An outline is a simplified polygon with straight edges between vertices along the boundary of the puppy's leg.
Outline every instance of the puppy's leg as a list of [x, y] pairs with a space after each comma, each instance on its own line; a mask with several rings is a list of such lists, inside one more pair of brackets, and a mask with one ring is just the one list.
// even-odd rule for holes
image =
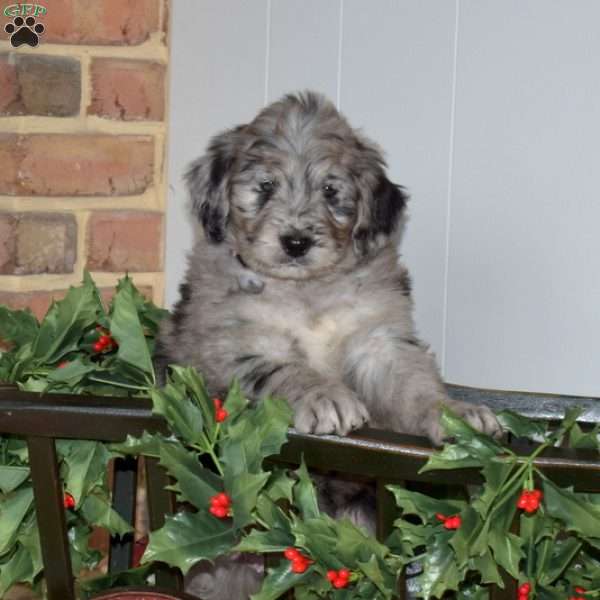
[[344, 360], [344, 379], [364, 400], [370, 412], [372, 426], [426, 436], [435, 444], [441, 444], [444, 435], [439, 422], [442, 407], [446, 405], [465, 419], [475, 428], [488, 434], [497, 435], [501, 429], [496, 417], [488, 407], [473, 405], [450, 399], [446, 392], [433, 356], [425, 348], [412, 338], [405, 337], [400, 329], [389, 325], [380, 325], [354, 335], [346, 344]]
[[248, 357], [243, 355], [237, 358], [237, 367], [233, 375], [239, 379], [243, 390], [252, 397], [267, 395], [286, 398], [294, 410], [294, 426], [301, 432], [322, 434], [333, 433], [344, 436], [351, 430], [361, 427], [369, 418], [368, 411], [355, 392], [339, 381], [327, 378], [298, 361], [283, 362], [264, 356], [252, 355]]

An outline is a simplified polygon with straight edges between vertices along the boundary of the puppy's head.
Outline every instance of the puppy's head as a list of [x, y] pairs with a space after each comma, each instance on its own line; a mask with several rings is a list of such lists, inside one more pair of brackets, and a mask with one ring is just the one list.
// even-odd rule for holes
[[229, 244], [253, 270], [274, 277], [294, 279], [317, 277], [332, 271], [341, 264], [348, 268], [375, 255], [380, 249], [394, 239], [404, 212], [406, 198], [401, 189], [386, 178], [382, 154], [376, 146], [350, 127], [331, 102], [320, 95], [310, 92], [286, 97], [266, 108], [250, 123], [222, 133], [211, 141], [206, 155], [192, 163], [186, 175], [194, 209], [201, 221], [209, 242]]

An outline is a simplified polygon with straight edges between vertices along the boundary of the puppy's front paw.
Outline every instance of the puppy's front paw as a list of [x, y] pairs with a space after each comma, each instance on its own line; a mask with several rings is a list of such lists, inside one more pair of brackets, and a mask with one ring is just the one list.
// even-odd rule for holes
[[[502, 433], [502, 429], [494, 413], [489, 407], [482, 405], [475, 405], [463, 402], [448, 402], [448, 406], [451, 410], [468, 423], [475, 429], [480, 432], [494, 437], [499, 437]], [[440, 424], [441, 409], [436, 407], [430, 411], [427, 417], [426, 432], [428, 436], [435, 445], [441, 445], [445, 436], [445, 433]]]
[[304, 433], [329, 434], [346, 435], [349, 431], [360, 428], [368, 421], [369, 417], [367, 409], [353, 392], [344, 386], [327, 386], [313, 389], [307, 392], [295, 405], [295, 416], [294, 425], [297, 430]]

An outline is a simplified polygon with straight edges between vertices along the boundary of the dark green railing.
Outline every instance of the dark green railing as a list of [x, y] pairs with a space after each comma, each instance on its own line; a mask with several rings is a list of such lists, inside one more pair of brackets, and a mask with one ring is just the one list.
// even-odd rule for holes
[[[74, 596], [73, 578], [68, 550], [61, 485], [54, 441], [63, 438], [85, 439], [112, 442], [123, 441], [128, 434], [139, 435], [145, 430], [151, 432], [166, 431], [165, 423], [151, 413], [151, 406], [148, 400], [64, 395], [43, 396], [18, 391], [13, 387], [0, 387], [0, 434], [14, 434], [27, 439], [49, 600], [72, 600]], [[284, 463], [298, 464], [302, 455], [309, 467], [366, 477], [375, 482], [377, 491], [377, 537], [382, 540], [390, 533], [395, 514], [394, 498], [384, 487], [390, 483], [426, 482], [456, 486], [480, 481], [477, 471], [462, 470], [460, 482], [456, 480], [456, 472], [418, 472], [433, 451], [426, 439], [387, 432], [366, 429], [346, 437], [303, 435], [291, 430], [288, 442], [276, 460]], [[566, 408], [578, 406], [584, 407], [581, 422], [600, 422], [600, 403], [596, 399], [483, 390], [449, 386], [450, 395], [471, 402], [483, 402], [495, 408], [509, 408], [527, 415], [551, 420], [561, 418]], [[600, 458], [597, 452], [555, 448], [545, 452], [536, 459], [536, 465], [558, 484], [592, 492], [600, 492]], [[147, 460], [147, 495], [151, 530], [162, 526], [165, 514], [174, 511], [173, 498], [165, 489], [168, 477], [155, 461]], [[119, 459], [114, 466], [114, 508], [132, 524], [134, 519], [137, 473], [137, 462], [133, 459]], [[109, 570], [116, 572], [130, 567], [133, 550], [133, 536], [111, 540]], [[157, 572], [157, 586], [175, 591], [181, 590], [181, 577], [166, 568]], [[505, 589], [492, 588], [492, 598], [516, 598], [516, 583], [507, 577]], [[524, 454], [531, 452], [534, 446], [515, 448]], [[405, 587], [401, 582], [398, 597], [405, 597]]]

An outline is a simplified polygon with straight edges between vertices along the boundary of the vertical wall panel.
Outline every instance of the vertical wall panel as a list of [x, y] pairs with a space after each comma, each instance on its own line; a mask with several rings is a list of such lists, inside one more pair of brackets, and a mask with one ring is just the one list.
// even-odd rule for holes
[[598, 341], [600, 337], [600, 203], [597, 198], [600, 187], [600, 35], [600, 4], [595, 0], [568, 2], [540, 0], [465, 0], [461, 1], [456, 108], [456, 143], [449, 266], [447, 376], [451, 381], [492, 387], [598, 395], [600, 388]]
[[343, 43], [341, 82], [341, 107], [353, 123], [360, 126], [386, 150], [392, 179], [406, 186], [411, 196], [410, 217], [401, 251], [413, 274], [417, 324], [421, 335], [440, 356], [443, 344], [444, 287], [449, 164], [455, 20], [455, 2], [424, 2], [420, 0], [391, 1], [387, 0], [346, 0], [344, 4]]
[[310, 89], [320, 91], [335, 101], [337, 89], [338, 56], [340, 13], [340, 0], [273, 0], [271, 6], [269, 68], [268, 77], [268, 101], [275, 100], [283, 94], [297, 90]]
[[186, 204], [187, 200], [181, 179], [185, 166], [203, 152], [210, 137], [221, 130], [252, 118], [264, 102], [267, 10], [267, 0], [178, 0], [173, 2], [171, 75], [169, 163], [170, 190], [167, 225], [167, 244], [166, 301], [169, 306], [178, 298], [177, 288], [185, 270], [185, 256], [193, 242], [193, 224]]

